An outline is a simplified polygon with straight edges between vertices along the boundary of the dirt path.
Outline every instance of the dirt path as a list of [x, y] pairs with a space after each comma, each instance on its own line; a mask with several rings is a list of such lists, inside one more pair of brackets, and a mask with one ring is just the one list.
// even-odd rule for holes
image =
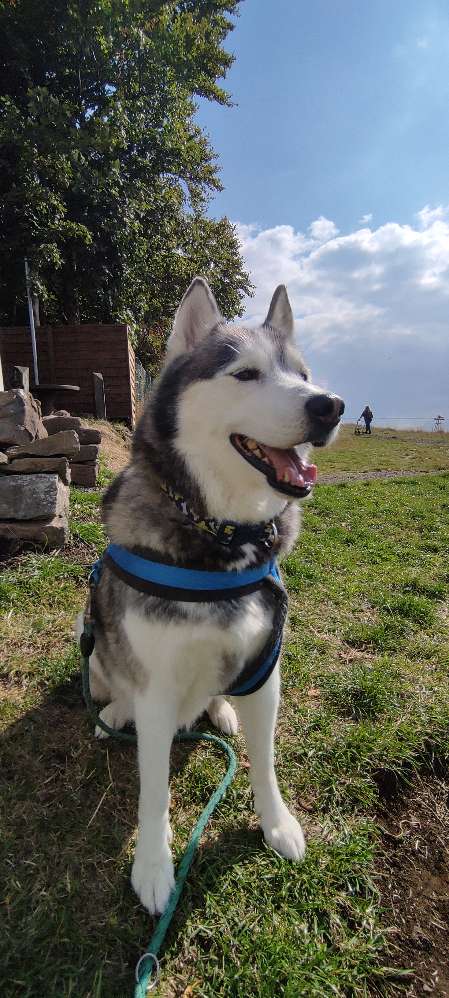
[[359, 472], [343, 472], [319, 475], [317, 484], [341, 484], [346, 482], [375, 480], [380, 479], [420, 477], [426, 475], [433, 475], [442, 473], [440, 469], [421, 471], [411, 470], [382, 470]]
[[[129, 462], [132, 435], [127, 428], [118, 424], [111, 424], [105, 421], [90, 420], [89, 424], [100, 429], [102, 433], [102, 450], [108, 466], [115, 473], [120, 472]], [[349, 482], [416, 477], [441, 473], [441, 469], [419, 471], [409, 470], [378, 470], [359, 472], [345, 471], [320, 475], [317, 484], [341, 484]]]

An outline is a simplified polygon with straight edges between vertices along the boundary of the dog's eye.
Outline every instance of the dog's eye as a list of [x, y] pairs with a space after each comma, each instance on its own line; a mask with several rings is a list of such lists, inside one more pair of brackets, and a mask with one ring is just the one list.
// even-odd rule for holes
[[260, 377], [260, 371], [256, 369], [243, 369], [239, 371], [234, 372], [232, 376], [238, 380], [243, 381], [258, 380]]

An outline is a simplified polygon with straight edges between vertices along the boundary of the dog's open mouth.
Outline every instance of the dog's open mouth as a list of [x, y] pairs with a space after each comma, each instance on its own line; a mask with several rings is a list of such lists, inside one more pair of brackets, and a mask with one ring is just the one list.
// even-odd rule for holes
[[283, 493], [299, 498], [307, 496], [315, 483], [317, 475], [317, 467], [313, 464], [309, 464], [299, 457], [295, 449], [284, 449], [271, 447], [239, 434], [232, 434], [230, 439], [233, 446], [251, 465], [264, 474], [271, 487]]

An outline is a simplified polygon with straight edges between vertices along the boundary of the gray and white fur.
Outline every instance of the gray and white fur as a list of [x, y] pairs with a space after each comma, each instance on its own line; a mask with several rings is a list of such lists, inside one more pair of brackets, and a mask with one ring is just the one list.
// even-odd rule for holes
[[[161, 479], [170, 483], [189, 500], [199, 514], [245, 523], [258, 523], [274, 518], [279, 531], [273, 555], [282, 555], [291, 549], [299, 529], [298, 505], [275, 487], [233, 447], [230, 437], [237, 433], [273, 448], [292, 449], [305, 460], [310, 442], [327, 443], [334, 435], [342, 407], [313, 384], [293, 338], [293, 318], [285, 287], [276, 288], [265, 323], [256, 329], [224, 323], [207, 282], [196, 277], [181, 302], [168, 343], [165, 364], [135, 432], [130, 463], [109, 488], [104, 497], [104, 522], [110, 540], [142, 556], [205, 570], [245, 569], [267, 561], [267, 552], [261, 543], [228, 549], [187, 520], [160, 488]], [[174, 602], [138, 592], [127, 586], [105, 566], [95, 594], [95, 651], [91, 659], [91, 687], [94, 698], [107, 703], [100, 716], [115, 729], [133, 719], [137, 730], [140, 779], [139, 828], [131, 881], [138, 896], [150, 913], [163, 911], [174, 884], [169, 817], [169, 759], [171, 743], [177, 729], [190, 726], [206, 708], [214, 725], [229, 735], [238, 731], [235, 708], [220, 694], [236, 678], [247, 661], [262, 650], [271, 630], [274, 607], [264, 590], [234, 600], [212, 603]], [[282, 856], [300, 861], [306, 848], [300, 824], [282, 800], [274, 769], [274, 732], [279, 700], [279, 665], [264, 686], [252, 696], [234, 698], [247, 742], [254, 803], [266, 841]], [[331, 399], [335, 420], [315, 414], [322, 398]]]

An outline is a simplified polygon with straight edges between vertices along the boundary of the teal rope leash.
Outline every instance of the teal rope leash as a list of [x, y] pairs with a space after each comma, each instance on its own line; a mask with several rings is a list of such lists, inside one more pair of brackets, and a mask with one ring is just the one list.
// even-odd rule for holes
[[[140, 959], [136, 969], [136, 976], [137, 984], [135, 989], [134, 998], [145, 998], [153, 969], [151, 961], [154, 961], [157, 972], [158, 966], [157, 956], [164, 940], [184, 887], [185, 882], [199, 844], [201, 836], [214, 810], [224, 795], [234, 776], [237, 763], [234, 751], [225, 741], [213, 735], [202, 733], [185, 732], [177, 736], [177, 740], [184, 741], [204, 740], [215, 744], [228, 755], [228, 767], [226, 773], [201, 814], [194, 828], [185, 851], [179, 864], [174, 887], [166, 908], [159, 920], [155, 930], [150, 940], [147, 951]], [[150, 961], [145, 967], [144, 960]]]
[[[158, 954], [162, 946], [180, 898], [202, 834], [211, 816], [233, 779], [237, 765], [236, 756], [231, 746], [224, 740], [214, 735], [200, 732], [183, 732], [176, 736], [176, 741], [206, 741], [214, 744], [227, 755], [228, 761], [227, 771], [209, 800], [195, 825], [188, 844], [179, 864], [174, 887], [165, 910], [159, 919], [146, 951], [140, 958], [136, 967], [136, 985], [133, 998], [144, 998], [156, 985], [159, 974], [159, 965]], [[100, 719], [90, 693], [89, 674], [89, 659], [93, 646], [93, 631], [91, 623], [86, 621], [83, 635], [84, 641], [80, 641], [82, 656], [82, 678], [83, 694], [87, 709], [93, 720], [98, 726], [112, 737], [125, 741], [136, 743], [136, 736], [130, 733], [116, 731]], [[152, 981], [153, 971], [156, 975]]]

